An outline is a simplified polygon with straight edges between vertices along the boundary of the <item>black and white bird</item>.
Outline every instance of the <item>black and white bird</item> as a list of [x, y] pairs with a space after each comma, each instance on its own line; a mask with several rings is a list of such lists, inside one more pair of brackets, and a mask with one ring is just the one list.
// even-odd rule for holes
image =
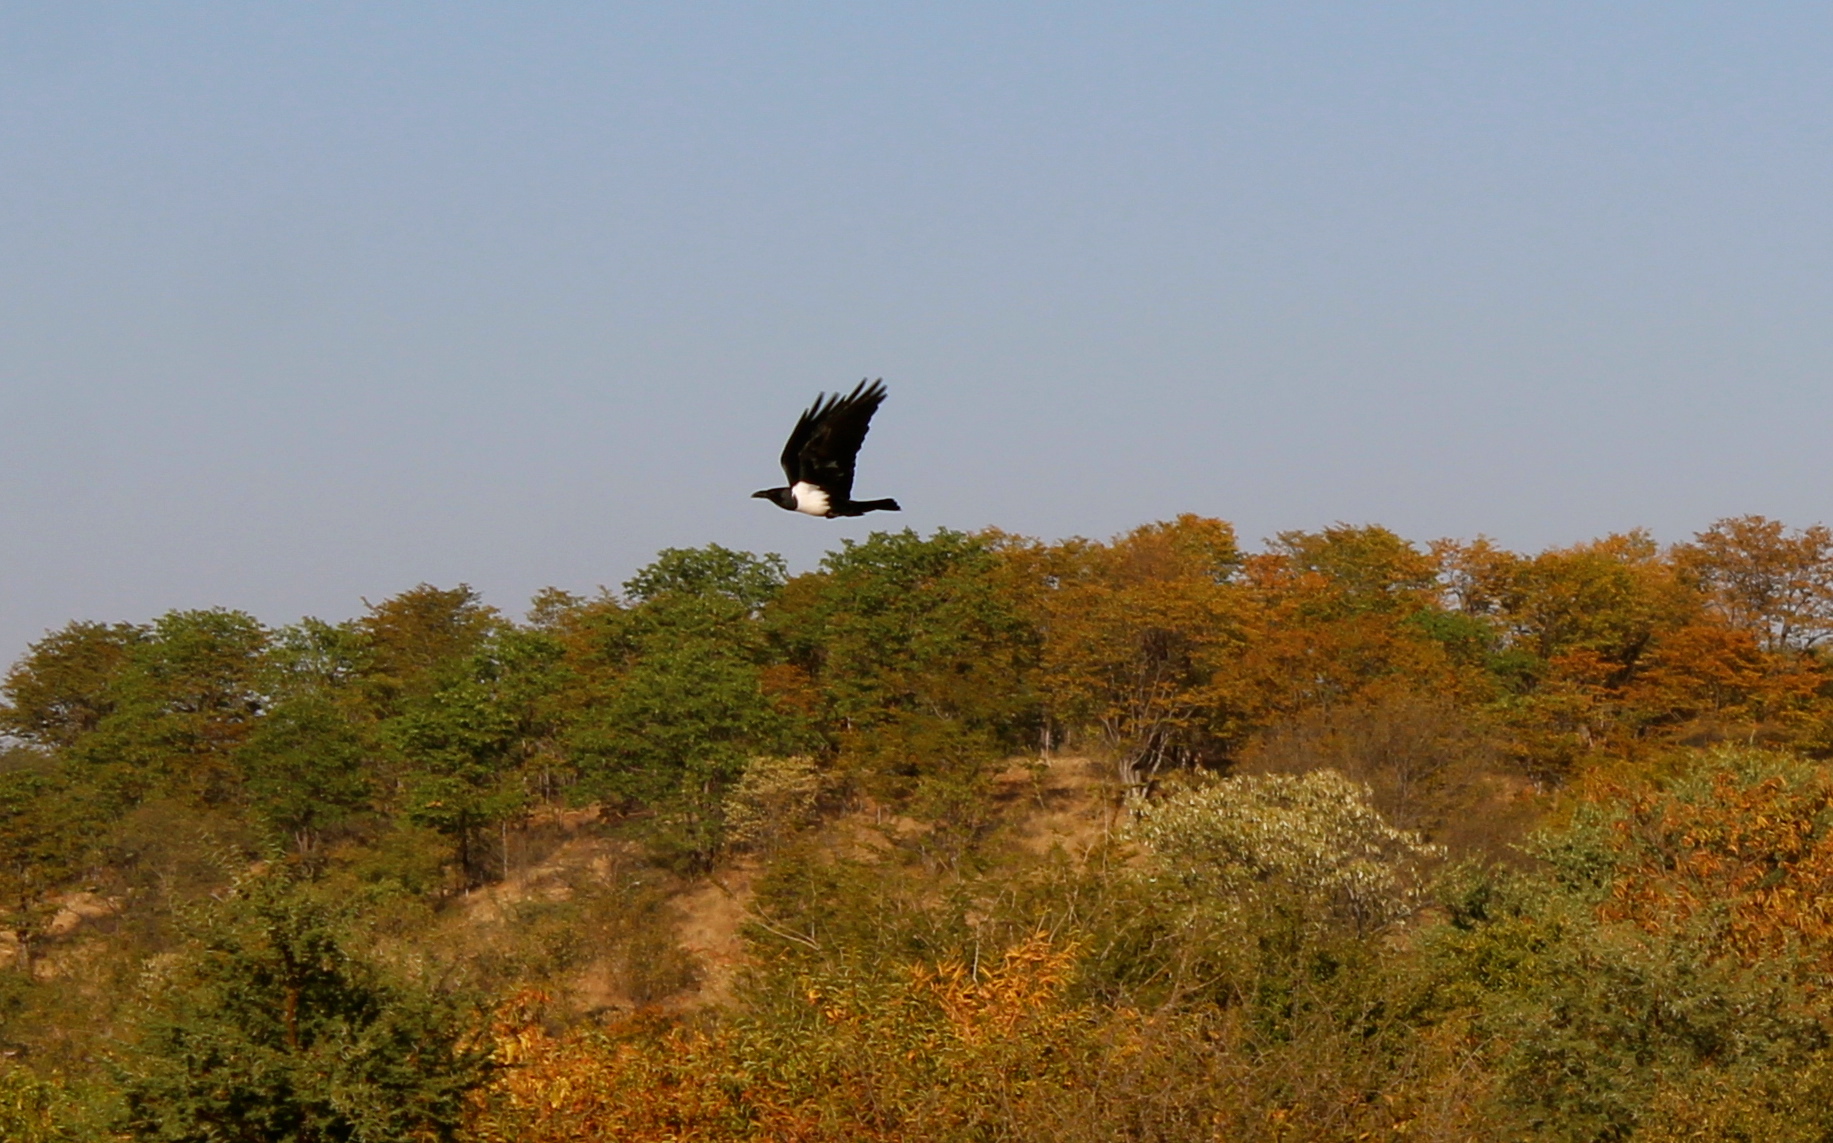
[[861, 381], [848, 396], [819, 394], [815, 403], [801, 415], [785, 446], [780, 460], [790, 486], [760, 490], [752, 497], [767, 499], [784, 509], [827, 518], [859, 516], [871, 511], [902, 509], [894, 499], [855, 501], [851, 498], [857, 454], [868, 431], [871, 418], [887, 395], [882, 381]]

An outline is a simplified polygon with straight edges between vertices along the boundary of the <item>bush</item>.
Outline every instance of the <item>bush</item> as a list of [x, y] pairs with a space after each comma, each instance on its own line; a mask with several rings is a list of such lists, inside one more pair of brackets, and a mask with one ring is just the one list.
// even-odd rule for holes
[[197, 917], [191, 952], [156, 980], [139, 1043], [126, 1068], [124, 1127], [134, 1138], [165, 1143], [317, 1143], [321, 1140], [386, 1143], [407, 1139], [454, 1139], [465, 1095], [488, 1076], [487, 1049], [476, 1044], [462, 1006], [430, 989], [388, 979], [380, 968], [353, 955], [339, 929], [340, 914], [283, 871], [242, 878], [229, 900]]
[[[1566, 822], [1535, 835], [1528, 848], [1543, 864], [1533, 873], [1489, 873], [1445, 894], [1452, 921], [1426, 936], [1427, 961], [1435, 975], [1429, 1019], [1443, 1022], [1456, 1009], [1472, 1012], [1476, 1031], [1491, 1038], [1500, 1093], [1523, 1128], [1553, 1139], [1675, 1138], [1826, 1138], [1833, 1129], [1827, 1063], [1833, 1044], [1833, 1002], [1824, 988], [1833, 939], [1821, 918], [1833, 853], [1833, 793], [1822, 767], [1785, 755], [1747, 749], [1678, 755], [1666, 776], [1622, 785], [1599, 783], [1581, 793]], [[1765, 1125], [1795, 1124], [1780, 1136]]]
[[43, 1078], [12, 1061], [0, 1061], [0, 1139], [13, 1143], [98, 1143], [107, 1138], [92, 1108], [86, 1107], [59, 1077]]
[[1329, 769], [1301, 775], [1275, 774], [1227, 778], [1156, 801], [1140, 801], [1126, 834], [1152, 851], [1152, 880], [1170, 885], [1226, 916], [1278, 885], [1295, 890], [1315, 923], [1348, 922], [1359, 934], [1408, 916], [1419, 904], [1418, 872], [1442, 852], [1410, 832], [1392, 827], [1371, 805], [1368, 788]]
[[726, 843], [735, 849], [769, 851], [811, 820], [822, 789], [821, 775], [811, 757], [799, 756], [755, 756], [748, 763], [724, 805]]

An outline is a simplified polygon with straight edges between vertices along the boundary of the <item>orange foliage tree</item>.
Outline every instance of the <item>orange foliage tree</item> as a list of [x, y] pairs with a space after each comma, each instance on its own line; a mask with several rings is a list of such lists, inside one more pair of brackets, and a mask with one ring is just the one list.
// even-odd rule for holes
[[1029, 556], [1036, 578], [1030, 602], [1043, 637], [1040, 686], [1054, 720], [1091, 727], [1117, 756], [1120, 780], [1130, 788], [1148, 780], [1165, 766], [1203, 759], [1239, 734], [1241, 712], [1230, 667], [1242, 647], [1243, 594], [1232, 583], [1239, 558], [1232, 529], [1222, 521], [1187, 515], [1173, 521], [1144, 526], [1106, 545], [1076, 539]]
[[1712, 604], [1730, 624], [1756, 635], [1766, 651], [1809, 650], [1833, 634], [1833, 531], [1821, 524], [1791, 531], [1779, 522], [1752, 515], [1720, 520], [1696, 535], [1694, 542], [1677, 546], [1674, 554], [1679, 569], [1706, 592]]
[[1010, 947], [997, 964], [973, 967], [958, 960], [913, 967], [903, 980], [876, 984], [839, 975], [805, 980], [795, 1009], [776, 1021], [738, 1020], [712, 1033], [643, 1014], [610, 1029], [549, 1033], [540, 1022], [543, 995], [527, 993], [505, 1011], [495, 1031], [501, 1078], [475, 1105], [471, 1137], [496, 1143], [541, 1143], [601, 1138], [638, 1143], [738, 1139], [908, 1141], [965, 1137], [1012, 1116], [1017, 1106], [1075, 1085], [1091, 1041], [1078, 1034], [1088, 1026], [1089, 1011], [1064, 1000], [1076, 951], [1039, 934]]
[[1259, 720], [1358, 700], [1380, 692], [1421, 691], [1472, 700], [1481, 697], [1482, 680], [1470, 653], [1480, 649], [1482, 628], [1462, 623], [1443, 608], [1434, 559], [1385, 528], [1338, 525], [1318, 533], [1284, 532], [1270, 552], [1246, 560], [1245, 581], [1254, 601], [1250, 633], [1239, 670]]
[[1606, 814], [1614, 837], [1614, 857], [1607, 897], [1599, 912], [1605, 919], [1630, 921], [1651, 932], [1670, 931], [1699, 914], [1723, 911], [1724, 947], [1748, 964], [1794, 949], [1824, 969], [1833, 968], [1833, 780], [1823, 767], [1760, 751], [1723, 751], [1704, 755], [1669, 780], [1622, 783], [1600, 782], [1585, 792], [1586, 800]]

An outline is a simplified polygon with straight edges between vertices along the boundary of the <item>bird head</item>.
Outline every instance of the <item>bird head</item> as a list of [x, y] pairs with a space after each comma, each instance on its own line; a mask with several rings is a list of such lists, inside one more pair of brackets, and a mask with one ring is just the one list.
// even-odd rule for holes
[[795, 510], [795, 505], [791, 491], [787, 486], [757, 491], [752, 494], [752, 498], [760, 498], [769, 500], [778, 506], [787, 510]]

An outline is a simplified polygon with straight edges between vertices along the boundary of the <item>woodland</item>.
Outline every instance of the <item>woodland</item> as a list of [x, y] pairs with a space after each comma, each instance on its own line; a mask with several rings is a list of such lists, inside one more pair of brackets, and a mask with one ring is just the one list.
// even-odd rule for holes
[[1283, 533], [1250, 551], [1225, 521], [1186, 515], [1101, 542], [907, 529], [845, 542], [810, 573], [720, 546], [667, 550], [615, 592], [543, 591], [517, 619], [464, 587], [415, 586], [346, 620], [271, 627], [235, 610], [174, 611], [146, 622], [73, 622], [30, 645], [0, 682], [0, 1139], [374, 1143], [403, 1141], [1514, 1140], [1833, 1140], [1833, 530], [1732, 517], [1670, 547], [1639, 531], [1529, 554], [1479, 540], [1415, 543], [1376, 525]]

